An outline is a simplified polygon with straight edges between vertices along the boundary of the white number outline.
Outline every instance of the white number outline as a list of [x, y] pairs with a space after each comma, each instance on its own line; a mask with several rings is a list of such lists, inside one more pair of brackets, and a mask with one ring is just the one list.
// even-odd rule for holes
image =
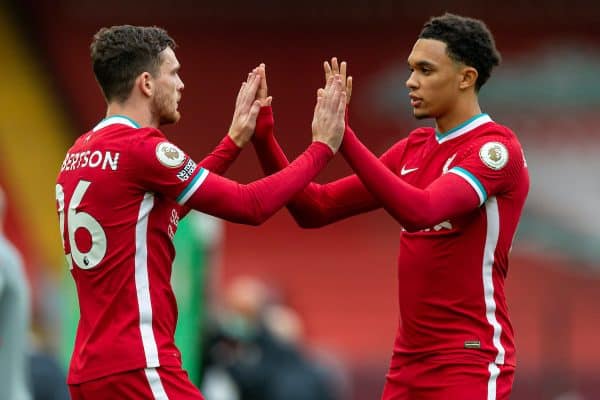
[[[106, 234], [98, 221], [88, 213], [77, 210], [86, 192], [91, 184], [91, 181], [81, 180], [77, 184], [67, 208], [66, 223], [65, 222], [65, 213], [64, 190], [61, 184], [56, 184], [56, 198], [58, 205], [59, 222], [63, 247], [66, 250], [64, 239], [65, 224], [66, 225], [71, 253], [66, 254], [67, 261], [69, 265], [69, 269], [73, 269], [73, 261], [80, 269], [90, 269], [96, 267], [102, 260], [106, 254], [107, 246], [107, 241]], [[81, 228], [87, 230], [91, 237], [91, 246], [89, 251], [85, 252], [80, 251], [75, 240], [75, 234], [76, 230]]]

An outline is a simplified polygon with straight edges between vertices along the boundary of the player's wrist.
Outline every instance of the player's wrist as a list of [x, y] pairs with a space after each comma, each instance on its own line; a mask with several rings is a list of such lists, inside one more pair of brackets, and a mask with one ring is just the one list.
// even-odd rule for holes
[[259, 113], [257, 117], [255, 131], [253, 136], [251, 140], [254, 142], [267, 139], [273, 135], [274, 129], [274, 119], [272, 110], [272, 106], [264, 106], [260, 108]]
[[337, 153], [341, 143], [341, 139], [325, 138], [315, 138], [314, 140], [313, 138], [313, 143], [318, 143], [326, 145], [332, 152], [333, 154]]
[[239, 131], [239, 130], [231, 128], [228, 133], [228, 135], [231, 140], [238, 148], [242, 149], [250, 140], [250, 139], [249, 135], [246, 135]]

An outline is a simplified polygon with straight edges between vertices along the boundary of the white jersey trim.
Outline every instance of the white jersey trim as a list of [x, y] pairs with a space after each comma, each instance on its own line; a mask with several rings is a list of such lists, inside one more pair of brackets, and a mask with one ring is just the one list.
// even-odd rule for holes
[[125, 116], [118, 115], [114, 115], [106, 118], [98, 123], [93, 129], [92, 131], [95, 132], [106, 127], [110, 125], [116, 124], [120, 124], [128, 126], [132, 128], [141, 128], [136, 122], [129, 118]]
[[488, 367], [488, 371], [490, 372], [490, 377], [488, 381], [487, 400], [496, 400], [497, 394], [497, 379], [500, 373], [500, 369], [498, 367], [495, 363], [490, 363]]
[[189, 199], [198, 189], [203, 183], [208, 175], [209, 171], [203, 168], [196, 174], [196, 175], [193, 179], [177, 198], [176, 201], [181, 205], [185, 204]]
[[479, 199], [479, 204], [480, 206], [484, 204], [487, 198], [487, 193], [485, 188], [477, 178], [477, 177], [465, 169], [460, 167], [455, 167], [447, 172], [453, 173], [461, 177], [469, 183], [469, 185], [473, 188], [477, 195]]
[[448, 141], [463, 135], [473, 130], [486, 123], [493, 121], [488, 114], [480, 114], [475, 116], [456, 127], [444, 133], [435, 132], [436, 140], [441, 144]]
[[149, 216], [154, 204], [154, 195], [146, 192], [141, 203], [136, 229], [135, 276], [135, 282], [137, 298], [139, 310], [139, 324], [143, 347], [146, 359], [147, 367], [155, 367], [159, 366], [158, 350], [153, 330], [153, 313], [150, 293], [148, 267], [148, 249], [147, 245], [148, 225]]
[[501, 342], [502, 327], [498, 322], [496, 316], [496, 303], [494, 297], [493, 266], [495, 257], [494, 254], [497, 246], [499, 235], [499, 211], [496, 196], [488, 197], [486, 202], [487, 232], [484, 250], [482, 270], [483, 284], [487, 320], [493, 329], [493, 346], [497, 349], [498, 353], [494, 362], [500, 365], [504, 364], [505, 350]]
[[168, 400], [169, 398], [165, 390], [157, 370], [154, 368], [146, 368], [144, 371], [151, 389], [153, 396], [155, 400]]

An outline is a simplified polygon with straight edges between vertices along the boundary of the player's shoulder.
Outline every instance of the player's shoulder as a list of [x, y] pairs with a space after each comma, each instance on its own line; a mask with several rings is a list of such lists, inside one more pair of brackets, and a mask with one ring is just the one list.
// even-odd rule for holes
[[498, 152], [509, 154], [514, 158], [523, 153], [523, 148], [516, 134], [509, 128], [494, 121], [491, 121], [477, 128], [473, 135], [470, 136], [465, 147], [466, 153], [478, 152], [481, 154], [486, 154], [490, 151], [500, 154]]
[[109, 141], [116, 140], [124, 142], [138, 142], [142, 139], [146, 139], [155, 137], [164, 138], [164, 136], [160, 130], [156, 128], [148, 126], [142, 126], [128, 116], [122, 115], [111, 115], [98, 123], [91, 131], [91, 135]]
[[90, 135], [94, 132], [91, 130], [89, 130], [79, 136], [75, 139], [73, 143], [70, 147], [68, 151], [73, 151], [71, 150], [82, 148], [89, 140]]
[[418, 127], [410, 132], [407, 138], [407, 140], [413, 143], [425, 141], [436, 135], [435, 134], [435, 129], [431, 127]]
[[498, 123], [494, 121], [490, 121], [489, 123], [485, 124], [480, 127], [476, 136], [476, 140], [480, 142], [485, 141], [495, 140], [507, 143], [517, 147], [521, 147], [519, 140], [516, 134], [511, 129], [504, 125]]
[[142, 148], [151, 147], [156, 147], [157, 144], [164, 142], [169, 142], [169, 141], [165, 134], [158, 129], [153, 127], [143, 127], [137, 129], [134, 134], [130, 136], [131, 144], [134, 147]]
[[477, 129], [475, 133], [469, 140], [468, 144], [465, 148], [465, 156], [475, 153], [484, 165], [494, 170], [501, 170], [507, 165], [515, 168], [522, 164], [526, 166], [523, 149], [516, 134], [509, 128], [494, 121], [490, 121]]
[[136, 139], [143, 138], [154, 138], [159, 139], [166, 140], [166, 136], [157, 128], [151, 127], [142, 127], [136, 129]]
[[129, 147], [130, 159], [139, 161], [143, 160], [146, 165], [167, 167], [168, 168], [176, 168], [182, 165], [188, 157], [186, 153], [173, 143], [158, 129], [149, 127], [139, 129], [133, 141]]

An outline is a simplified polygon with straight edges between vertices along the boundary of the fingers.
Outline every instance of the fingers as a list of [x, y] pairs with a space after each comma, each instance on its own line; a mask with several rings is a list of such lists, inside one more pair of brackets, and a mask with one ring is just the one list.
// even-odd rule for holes
[[334, 76], [332, 75], [327, 79], [326, 84], [324, 90], [327, 91], [333, 84], [334, 80]]
[[346, 100], [347, 104], [349, 104], [351, 99], [353, 84], [353, 80], [352, 76], [349, 76], [346, 80]]
[[266, 68], [264, 63], [261, 63], [256, 69], [257, 72], [260, 77], [260, 83], [257, 94], [257, 98], [261, 100], [265, 101], [268, 95], [268, 89], [266, 77]]
[[261, 78], [257, 71], [254, 71], [251, 80], [248, 85], [248, 91], [252, 92], [255, 94], [261, 82]]
[[245, 90], [246, 82], [243, 82], [241, 85], [240, 89], [236, 98], [236, 103], [235, 101], [236, 108], [238, 107], [240, 103], [243, 96]]
[[327, 103], [329, 103], [330, 100], [335, 86], [335, 76], [333, 75], [331, 76], [330, 76], [320, 98], [318, 98], [321, 102], [322, 107], [325, 108]]
[[333, 87], [331, 101], [330, 103], [332, 108], [336, 106], [340, 100], [343, 90], [341, 77], [338, 73], [336, 76], [335, 74], [335, 81]]
[[341, 114], [342, 118], [343, 118], [345, 114], [346, 102], [347, 96], [346, 92], [342, 91], [341, 92], [340, 99], [339, 99], [337, 111], [337, 115], [340, 116]]
[[340, 69], [339, 69], [337, 57], [332, 57], [331, 62], [332, 70], [333, 74], [338, 74], [340, 73]]
[[253, 72], [248, 73], [246, 81], [242, 83], [241, 87], [238, 93], [238, 95], [236, 99], [236, 107], [241, 103], [243, 98], [245, 98], [248, 83], [250, 83], [250, 82], [253, 77], [254, 70]]
[[[317, 99], [313, 113], [313, 120], [317, 119], [318, 117], [319, 112], [320, 112], [323, 101], [323, 96], [318, 96]], [[323, 91], [324, 93], [324, 90]]]
[[267, 88], [266, 71], [266, 67], [264, 63], [261, 63], [259, 67], [258, 68], [258, 73], [261, 79], [261, 87]]
[[346, 77], [347, 63], [344, 61], [343, 61], [340, 66], [340, 74], [342, 81], [343, 84], [345, 84]]
[[325, 77], [326, 83], [333, 74], [332, 73], [331, 67], [328, 61], [324, 61], [324, 67]]
[[247, 112], [255, 98], [261, 79], [256, 68], [251, 72], [249, 73], [246, 82], [243, 82], [241, 86], [236, 99], [234, 115], [238, 115]]
[[259, 100], [255, 100], [252, 104], [249, 111], [248, 115], [248, 119], [252, 121], [256, 121], [256, 119], [259, 113], [261, 107], [261, 103]]
[[250, 108], [250, 106], [256, 97], [257, 92], [261, 81], [259, 74], [255, 72], [253, 72], [249, 82], [245, 86], [244, 95], [242, 98], [242, 104]]
[[331, 77], [324, 91], [322, 96], [320, 97], [322, 109], [327, 112], [328, 111], [334, 112], [335, 108], [343, 90], [341, 82], [341, 78], [339, 74]]

